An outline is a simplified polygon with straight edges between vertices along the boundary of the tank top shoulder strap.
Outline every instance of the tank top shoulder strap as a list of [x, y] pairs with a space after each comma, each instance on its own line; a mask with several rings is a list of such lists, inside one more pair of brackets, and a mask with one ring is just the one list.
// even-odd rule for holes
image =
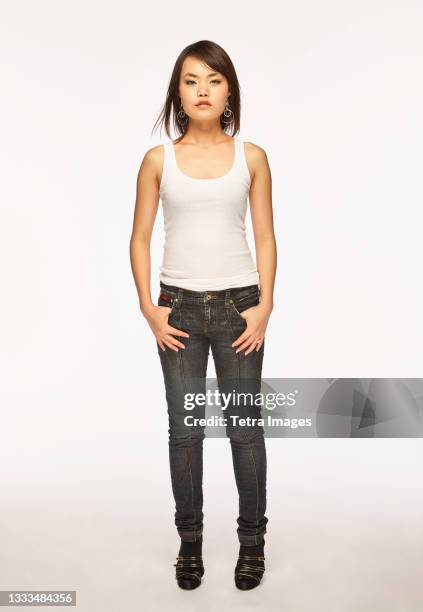
[[251, 183], [251, 178], [246, 158], [244, 140], [236, 136], [237, 154], [237, 161], [236, 159], [237, 166], [242, 175], [245, 177], [248, 183]]
[[162, 186], [171, 173], [172, 167], [174, 163], [173, 156], [173, 145], [172, 141], [168, 141], [163, 143], [163, 161], [162, 176], [160, 184]]
[[162, 189], [163, 187], [168, 174], [169, 160], [169, 156], [168, 143], [164, 142], [163, 145], [163, 164], [161, 178], [159, 188], [160, 194], [162, 194]]

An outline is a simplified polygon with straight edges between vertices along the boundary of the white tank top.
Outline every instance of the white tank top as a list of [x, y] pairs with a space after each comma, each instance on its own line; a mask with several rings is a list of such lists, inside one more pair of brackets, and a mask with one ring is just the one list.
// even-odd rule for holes
[[193, 178], [182, 172], [177, 164], [174, 146], [171, 141], [164, 144], [164, 161], [160, 186], [160, 196], [162, 201], [165, 235], [164, 253], [160, 270], [160, 279], [163, 283], [195, 291], [220, 290], [233, 287], [241, 287], [259, 283], [259, 275], [247, 242], [245, 221], [249, 191], [251, 180], [245, 156], [244, 143], [238, 137], [234, 137], [235, 157], [233, 165], [229, 172], [218, 178]]

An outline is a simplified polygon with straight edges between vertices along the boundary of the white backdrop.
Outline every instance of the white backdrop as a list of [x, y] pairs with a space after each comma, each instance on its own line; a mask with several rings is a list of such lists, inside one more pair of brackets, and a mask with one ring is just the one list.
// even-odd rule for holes
[[[234, 610], [256, 605], [266, 609], [418, 611], [423, 595], [417, 564], [421, 559], [420, 521], [423, 499], [416, 480], [422, 456], [420, 440], [269, 440], [267, 582], [248, 595], [234, 590], [232, 575], [238, 549], [236, 534], [237, 499], [228, 440], [205, 440], [205, 578], [203, 587], [188, 595], [178, 589], [172, 575], [178, 544], [168, 470], [167, 419], [163, 382], [154, 336], [140, 313], [128, 257], [137, 173], [145, 151], [168, 137], [150, 133], [164, 100], [171, 69], [182, 47], [201, 39], [212, 39], [227, 50], [237, 69], [242, 95], [242, 138], [266, 149], [273, 175], [273, 204], [278, 253], [275, 306], [267, 331], [263, 377], [421, 377], [423, 349], [421, 272], [422, 182], [422, 4], [417, 1], [315, 2], [241, 4], [241, 2], [143, 4], [139, 2], [3, 2], [0, 42], [2, 55], [1, 307], [1, 432], [0, 589], [72, 589], [78, 592], [78, 609], [89, 611], [151, 609], [216, 609], [230, 596]], [[152, 293], [157, 299], [163, 231], [160, 209], [152, 241]], [[210, 355], [209, 377], [215, 373]]]

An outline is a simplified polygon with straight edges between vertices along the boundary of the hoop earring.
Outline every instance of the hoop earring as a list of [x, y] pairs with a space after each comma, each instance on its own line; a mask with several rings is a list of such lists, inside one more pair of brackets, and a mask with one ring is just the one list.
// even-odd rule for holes
[[[223, 116], [227, 118], [227, 117], [231, 117], [232, 114], [233, 116], [233, 111], [231, 110], [229, 105], [229, 101], [227, 99], [225, 109], [223, 113]], [[232, 118], [227, 121], [222, 120], [224, 124], [229, 124], [232, 122], [233, 118]]]
[[[177, 114], [177, 115], [181, 123], [184, 125], [188, 122], [188, 117], [185, 112], [182, 105], [182, 101], [180, 105], [180, 109]], [[184, 120], [185, 118], [185, 122]]]

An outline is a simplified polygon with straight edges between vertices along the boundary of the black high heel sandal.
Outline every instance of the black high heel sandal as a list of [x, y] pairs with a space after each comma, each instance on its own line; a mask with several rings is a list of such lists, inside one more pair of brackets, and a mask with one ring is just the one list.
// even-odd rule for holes
[[204, 574], [204, 568], [202, 556], [183, 556], [179, 555], [177, 558], [177, 563], [173, 565], [176, 569], [176, 577], [179, 587], [186, 590], [191, 590], [197, 588], [201, 583], [201, 579]]
[[264, 562], [265, 558], [264, 556], [255, 556], [239, 555], [236, 567], [235, 568], [235, 575], [234, 577], [237, 588], [241, 590], [248, 590], [257, 587], [260, 583], [265, 569], [264, 565], [253, 565], [249, 562], [253, 560]]

